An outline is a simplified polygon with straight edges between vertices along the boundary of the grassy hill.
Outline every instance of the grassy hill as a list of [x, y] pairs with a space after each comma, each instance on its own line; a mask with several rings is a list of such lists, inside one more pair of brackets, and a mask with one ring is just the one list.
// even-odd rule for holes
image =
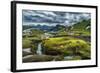
[[90, 28], [87, 28], [91, 26], [90, 19], [88, 20], [84, 20], [73, 25], [73, 30], [80, 30], [78, 31], [85, 30], [90, 30]]

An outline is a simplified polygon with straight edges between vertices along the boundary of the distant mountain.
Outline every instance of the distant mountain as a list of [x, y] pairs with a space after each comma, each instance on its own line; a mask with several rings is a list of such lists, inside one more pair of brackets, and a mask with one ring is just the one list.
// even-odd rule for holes
[[35, 29], [44, 30], [48, 31], [54, 27], [54, 26], [41, 25], [23, 25], [23, 30], [32, 28]]
[[50, 29], [50, 31], [54, 31], [65, 30], [67, 28], [63, 25], [56, 25], [56, 26]]
[[33, 27], [28, 25], [23, 25], [23, 28], [21, 29], [25, 30]]
[[81, 21], [74, 24], [75, 25], [70, 26], [58, 25], [57, 25], [49, 30], [54, 31], [61, 31], [72, 30], [76, 30], [80, 31], [85, 30], [87, 31], [88, 29], [90, 32], [91, 26], [91, 20], [90, 19], [86, 20], [85, 19]]
[[91, 25], [90, 20], [91, 19], [87, 20], [83, 20], [79, 22], [78, 22], [75, 24], [71, 26], [69, 26], [59, 25], [59, 24], [55, 26], [43, 25], [37, 24], [39, 25], [23, 25], [23, 30], [32, 28], [33, 29], [38, 29], [44, 31], [56, 31], [54, 32], [59, 31], [63, 30], [61, 31], [69, 30], [79, 30], [77, 31], [86, 30], [90, 30], [90, 25], [91, 27], [90, 23]]

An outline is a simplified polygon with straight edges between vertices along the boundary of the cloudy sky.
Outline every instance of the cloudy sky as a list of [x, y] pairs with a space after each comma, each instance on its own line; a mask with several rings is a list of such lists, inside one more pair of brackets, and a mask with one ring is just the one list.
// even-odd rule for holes
[[51, 11], [47, 11], [33, 10], [24, 10], [22, 11], [23, 17], [23, 25], [35, 24], [36, 26], [37, 24], [44, 25], [49, 25], [47, 24], [52, 25], [60, 24], [65, 25], [71, 25], [75, 23], [80, 21], [81, 20], [86, 19], [86, 20], [91, 18], [91, 15], [88, 13], [83, 13], [69, 12], [65, 12]]

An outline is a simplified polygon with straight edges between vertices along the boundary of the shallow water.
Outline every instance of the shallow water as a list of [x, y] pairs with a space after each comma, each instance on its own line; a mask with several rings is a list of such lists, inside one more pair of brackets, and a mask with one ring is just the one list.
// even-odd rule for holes
[[72, 56], [65, 56], [64, 59], [72, 59], [74, 57]]
[[37, 52], [36, 50], [37, 55], [42, 55], [42, 49], [41, 44], [43, 43], [39, 43], [38, 45]]

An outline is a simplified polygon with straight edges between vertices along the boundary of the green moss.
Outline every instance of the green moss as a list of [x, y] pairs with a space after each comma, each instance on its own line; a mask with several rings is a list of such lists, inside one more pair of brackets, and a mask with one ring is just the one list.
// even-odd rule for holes
[[37, 46], [36, 44], [32, 44], [31, 47], [31, 52], [34, 54], [36, 54]]
[[47, 40], [43, 41], [43, 45], [42, 43], [44, 49], [44, 53], [46, 54], [53, 55], [64, 55], [62, 56], [70, 55], [74, 55], [72, 56], [78, 55], [83, 59], [90, 58], [90, 45], [86, 42], [84, 40], [71, 38], [66, 38], [66, 41], [64, 37], [60, 37], [58, 38], [50, 38]]

